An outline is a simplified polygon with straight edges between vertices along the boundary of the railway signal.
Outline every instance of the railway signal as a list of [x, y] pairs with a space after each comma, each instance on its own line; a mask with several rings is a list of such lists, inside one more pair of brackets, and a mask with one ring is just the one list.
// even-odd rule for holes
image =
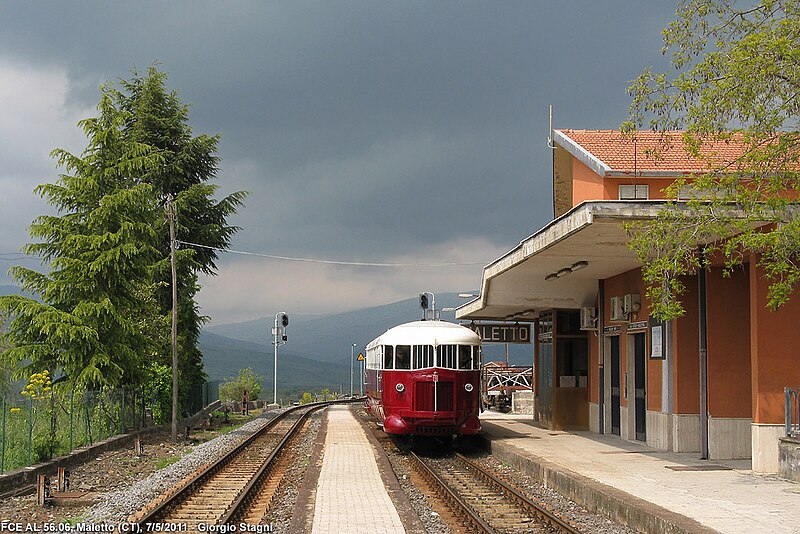
[[433, 320], [438, 320], [435, 303], [435, 295], [430, 292], [424, 292], [419, 294], [419, 304], [423, 311], [423, 316], [422, 320], [427, 320], [430, 318]]
[[278, 312], [275, 316], [275, 320], [272, 332], [272, 343], [274, 346], [274, 374], [273, 387], [274, 389], [273, 404], [277, 404], [277, 373], [278, 351], [278, 346], [287, 343], [288, 337], [285, 330], [289, 323], [289, 316], [284, 312]]

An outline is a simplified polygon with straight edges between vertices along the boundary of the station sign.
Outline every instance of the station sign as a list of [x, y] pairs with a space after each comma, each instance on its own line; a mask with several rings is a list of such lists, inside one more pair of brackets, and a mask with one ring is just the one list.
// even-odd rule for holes
[[603, 334], [606, 336], [613, 336], [622, 334], [622, 325], [611, 325], [603, 327]]
[[478, 334], [481, 338], [482, 342], [488, 343], [531, 344], [531, 328], [529, 324], [486, 324], [472, 323], [464, 325]]
[[631, 322], [628, 323], [627, 330], [628, 332], [635, 331], [640, 331], [648, 329], [649, 324], [647, 320], [643, 321]]

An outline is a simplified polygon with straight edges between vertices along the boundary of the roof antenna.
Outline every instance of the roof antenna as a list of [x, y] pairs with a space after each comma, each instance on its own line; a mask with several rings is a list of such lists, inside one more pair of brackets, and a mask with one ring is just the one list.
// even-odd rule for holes
[[552, 124], [552, 105], [553, 104], [549, 105], [549, 131], [548, 135], [547, 144], [548, 148], [553, 149], [555, 148], [552, 137], [552, 131], [553, 133]]

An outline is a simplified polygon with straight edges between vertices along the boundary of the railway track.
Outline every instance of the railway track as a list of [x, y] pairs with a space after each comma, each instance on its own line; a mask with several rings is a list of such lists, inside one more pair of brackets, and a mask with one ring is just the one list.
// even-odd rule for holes
[[580, 532], [537, 503], [529, 499], [517, 490], [476, 463], [459, 454], [449, 458], [424, 459], [412, 452], [411, 457], [417, 470], [432, 487], [434, 491], [461, 520], [469, 531], [492, 533], [513, 533], [558, 532], [575, 533]]
[[150, 525], [159, 525], [174, 524], [177, 531], [196, 531], [199, 525], [219, 525], [236, 522], [243, 522], [255, 525], [261, 522], [290, 459], [281, 454], [285, 447], [304, 425], [311, 414], [332, 404], [353, 402], [349, 400], [312, 404], [291, 408], [284, 412], [217, 461], [209, 465], [132, 519], [146, 532]]

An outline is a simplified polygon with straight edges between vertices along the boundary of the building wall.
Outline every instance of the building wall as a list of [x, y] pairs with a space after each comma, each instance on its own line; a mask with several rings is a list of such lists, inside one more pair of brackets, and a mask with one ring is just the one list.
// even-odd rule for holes
[[663, 190], [675, 180], [671, 178], [638, 177], [634, 179], [632, 175], [619, 178], [612, 178], [608, 177], [603, 180], [604, 190], [602, 199], [613, 200], [619, 199], [619, 185], [626, 185], [644, 184], [648, 185], [648, 199], [653, 200], [662, 200], [667, 198]]
[[[784, 387], [797, 387], [800, 382], [800, 366], [798, 362], [800, 354], [800, 329], [797, 322], [800, 317], [800, 294], [795, 293], [789, 302], [774, 312], [767, 308], [767, 293], [769, 283], [761, 267], [756, 266], [750, 268], [750, 325], [752, 380], [753, 423], [758, 424], [781, 424], [784, 420]], [[751, 265], [756, 264], [751, 259]]]
[[[646, 298], [644, 298], [644, 287], [641, 277], [641, 269], [635, 269], [607, 279], [604, 282], [605, 289], [604, 316], [606, 326], [618, 324], [623, 326], [620, 342], [620, 362], [621, 386], [624, 387], [624, 375], [626, 370], [630, 368], [628, 360], [628, 343], [626, 337], [626, 326], [627, 322], [647, 320], [649, 316], [649, 310]], [[661, 365], [659, 360], [649, 360], [649, 332], [646, 344], [648, 352], [646, 375], [647, 385], [647, 409], [660, 411], [662, 399], [661, 394]], [[635, 317], [630, 317], [628, 321], [620, 323], [610, 321], [611, 312], [610, 305], [611, 297], [622, 296], [626, 294], [639, 294], [641, 298], [641, 308]], [[633, 375], [628, 377], [629, 388], [632, 392]], [[622, 406], [627, 406], [627, 400], [624, 394], [621, 399]], [[594, 387], [598, 388], [596, 382]], [[602, 334], [602, 327], [599, 333]], [[633, 398], [629, 393], [628, 397]]]
[[572, 206], [574, 207], [584, 201], [606, 199], [603, 178], [577, 159], [573, 159], [572, 164]]
[[685, 311], [684, 315], [674, 321], [673, 336], [674, 352], [675, 356], [673, 365], [674, 379], [674, 396], [673, 405], [675, 414], [699, 414], [699, 352], [697, 279], [693, 276], [686, 276], [681, 280], [686, 288], [682, 298]]
[[749, 268], [746, 263], [742, 268], [738, 268], [725, 277], [721, 268], [712, 267], [709, 271], [707, 279], [708, 329], [708, 405], [710, 417], [715, 419], [726, 418], [741, 418], [750, 419], [752, 415], [750, 344]]
[[[562, 149], [554, 151], [554, 205], [556, 218], [568, 210], [563, 202], [570, 194], [572, 202], [571, 208], [585, 201], [596, 200], [615, 200], [619, 198], [619, 185], [642, 184], [648, 184], [648, 199], [666, 199], [664, 189], [673, 182], [674, 178], [635, 177], [631, 176], [617, 177], [602, 177], [576, 158]], [[567, 177], [571, 173], [571, 180]]]

